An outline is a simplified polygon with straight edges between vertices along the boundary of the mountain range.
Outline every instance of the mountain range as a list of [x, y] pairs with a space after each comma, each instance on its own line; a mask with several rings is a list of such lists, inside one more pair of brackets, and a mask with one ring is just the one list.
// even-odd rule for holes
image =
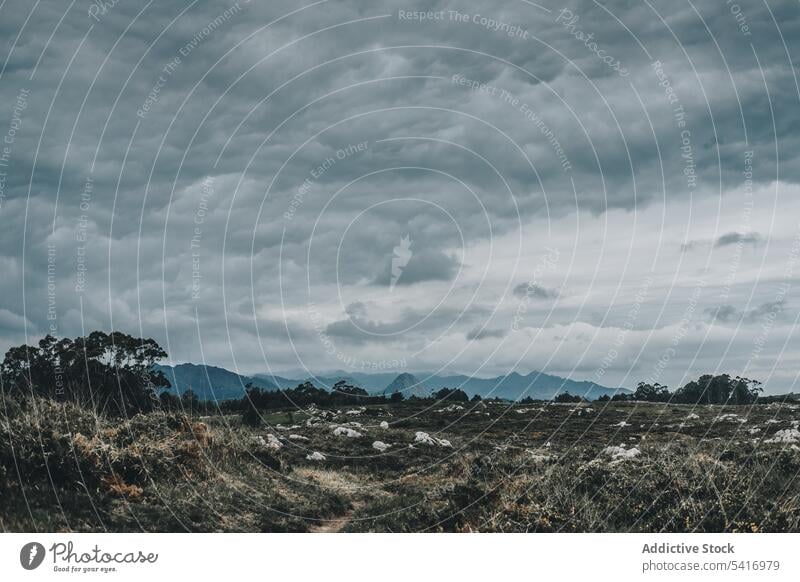
[[618, 392], [629, 393], [628, 389], [606, 387], [593, 382], [572, 380], [535, 371], [523, 376], [515, 372], [506, 375], [492, 378], [480, 378], [463, 375], [442, 375], [422, 373], [380, 373], [372, 374], [339, 370], [322, 376], [299, 378], [288, 378], [270, 374], [242, 375], [219, 367], [187, 363], [173, 366], [156, 365], [153, 369], [163, 372], [172, 385], [171, 391], [180, 395], [190, 389], [202, 400], [225, 400], [241, 398], [248, 383], [269, 391], [293, 388], [306, 380], [318, 387], [330, 390], [336, 382], [343, 380], [376, 395], [400, 392], [407, 397], [412, 395], [425, 397], [442, 388], [459, 388], [471, 397], [476, 394], [484, 398], [496, 397], [509, 400], [519, 400], [526, 397], [548, 400], [560, 393], [568, 392], [592, 400], [604, 395], [612, 395]]

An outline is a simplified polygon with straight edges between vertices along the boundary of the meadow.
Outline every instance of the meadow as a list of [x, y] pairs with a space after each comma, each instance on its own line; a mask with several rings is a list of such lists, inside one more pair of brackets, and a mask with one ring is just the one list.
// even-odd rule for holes
[[295, 532], [800, 532], [800, 405], [790, 402], [732, 406], [629, 402], [537, 403], [404, 401], [361, 406], [295, 408], [263, 411], [262, 421], [251, 427], [235, 412], [206, 415], [155, 411], [121, 420], [99, 416], [73, 404], [38, 398], [4, 402], [0, 414], [0, 525], [2, 531]]

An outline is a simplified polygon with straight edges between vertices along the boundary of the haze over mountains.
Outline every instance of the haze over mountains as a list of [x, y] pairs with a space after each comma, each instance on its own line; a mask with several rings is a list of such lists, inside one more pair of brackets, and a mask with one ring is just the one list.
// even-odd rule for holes
[[401, 393], [406, 397], [414, 396], [425, 397], [442, 388], [460, 388], [471, 397], [477, 394], [484, 398], [496, 397], [511, 400], [517, 400], [528, 397], [547, 400], [564, 391], [591, 399], [620, 392], [630, 392], [626, 389], [606, 387], [589, 381], [576, 381], [538, 372], [522, 375], [515, 372], [494, 378], [479, 378], [462, 375], [441, 375], [422, 373], [378, 373], [372, 374], [339, 370], [322, 376], [299, 378], [288, 378], [271, 374], [241, 375], [219, 367], [187, 363], [174, 366], [155, 366], [156, 370], [163, 371], [173, 386], [172, 391], [182, 394], [190, 388], [201, 399], [220, 400], [241, 398], [248, 383], [266, 390], [276, 390], [292, 388], [305, 381], [310, 381], [316, 386], [330, 390], [336, 382], [342, 380], [359, 387], [374, 395]]

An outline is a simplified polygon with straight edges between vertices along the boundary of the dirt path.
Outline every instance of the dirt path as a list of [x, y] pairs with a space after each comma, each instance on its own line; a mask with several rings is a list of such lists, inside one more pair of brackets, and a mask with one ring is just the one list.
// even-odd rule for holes
[[[301, 469], [296, 472], [300, 477], [310, 482], [314, 482], [322, 488], [345, 495], [351, 498], [354, 492], [363, 492], [363, 485], [349, 475], [328, 470], [310, 469]], [[335, 517], [310, 524], [308, 529], [309, 533], [335, 533], [341, 531], [352, 519], [355, 513], [366, 505], [366, 501], [354, 499], [351, 502], [352, 508]]]
[[349, 510], [342, 515], [338, 517], [318, 523], [309, 527], [309, 533], [338, 533], [350, 522], [357, 508]]

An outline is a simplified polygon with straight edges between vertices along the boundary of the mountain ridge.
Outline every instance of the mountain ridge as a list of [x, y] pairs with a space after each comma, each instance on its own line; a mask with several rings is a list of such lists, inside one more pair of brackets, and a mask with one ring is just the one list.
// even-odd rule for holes
[[608, 387], [586, 380], [574, 380], [536, 371], [524, 375], [514, 372], [492, 378], [480, 378], [464, 375], [440, 375], [428, 373], [386, 372], [371, 374], [339, 370], [327, 375], [294, 379], [271, 374], [241, 375], [220, 367], [200, 364], [186, 363], [172, 366], [158, 365], [153, 369], [163, 372], [173, 385], [170, 391], [181, 395], [191, 388], [200, 399], [215, 400], [241, 399], [245, 392], [245, 387], [249, 384], [271, 391], [293, 388], [307, 380], [316, 386], [330, 390], [336, 382], [342, 380], [363, 388], [372, 395], [389, 395], [400, 391], [406, 397], [414, 396], [425, 397], [443, 388], [461, 389], [471, 397], [477, 394], [483, 398], [498, 398], [510, 400], [519, 400], [526, 397], [548, 400], [565, 391], [591, 400], [606, 395], [611, 396], [616, 393], [631, 393], [629, 389], [618, 387]]

